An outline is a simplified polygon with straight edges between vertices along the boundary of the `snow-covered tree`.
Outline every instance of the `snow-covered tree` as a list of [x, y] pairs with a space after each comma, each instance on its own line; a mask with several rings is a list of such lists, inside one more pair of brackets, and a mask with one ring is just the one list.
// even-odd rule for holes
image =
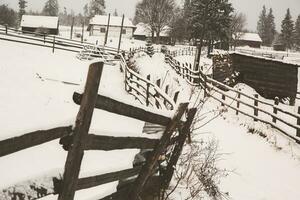
[[295, 43], [298, 49], [299, 48], [300, 50], [300, 15], [299, 15], [296, 21], [295, 26]]
[[268, 21], [267, 16], [267, 11], [265, 5], [264, 5], [259, 17], [259, 19], [257, 23], [257, 29], [258, 33], [262, 40], [263, 45], [266, 45], [267, 37], [267, 25]]
[[103, 0], [92, 0], [90, 3], [89, 12], [89, 16], [92, 17], [96, 15], [101, 15], [105, 14], [105, 10], [106, 6], [105, 5], [105, 1]]
[[234, 12], [232, 16], [232, 20], [230, 26], [231, 46], [232, 44], [235, 48], [236, 46], [236, 41], [240, 39], [245, 28], [246, 22], [246, 18], [245, 14], [236, 12]]
[[152, 35], [152, 40], [155, 32], [157, 35], [158, 43], [160, 34], [167, 25], [170, 25], [173, 16], [173, 12], [175, 7], [175, 1], [173, 0], [143, 0], [136, 5], [135, 18], [135, 23], [137, 23], [142, 22], [146, 24], [150, 27]]
[[49, 16], [58, 16], [59, 8], [58, 1], [56, 0], [48, 0], [48, 2], [47, 0], [43, 9], [43, 14]]
[[276, 26], [274, 21], [275, 17], [274, 18], [272, 7], [271, 9], [270, 7], [269, 12], [267, 16], [266, 23], [267, 21], [266, 26], [266, 31], [267, 29], [266, 36], [266, 41], [265, 41], [267, 46], [270, 46], [274, 40], [274, 39], [276, 32]]
[[21, 22], [22, 16], [26, 13], [25, 8], [27, 7], [26, 3], [27, 5], [27, 1], [23, 0], [19, 0], [18, 5], [19, 3], [19, 19]]
[[290, 11], [290, 9], [287, 9], [287, 12], [284, 19], [283, 20], [281, 26], [281, 31], [282, 39], [284, 44], [287, 48], [291, 48], [293, 44], [293, 39], [294, 27], [294, 23], [291, 16]]
[[229, 32], [231, 20], [231, 14], [233, 10], [232, 4], [227, 1], [229, 0], [191, 0], [191, 14], [192, 36], [199, 40], [198, 48], [198, 52], [196, 60], [196, 64], [199, 63], [201, 53], [201, 49], [203, 45], [203, 40], [209, 41], [209, 48], [212, 41], [217, 40], [224, 42], [229, 42]]

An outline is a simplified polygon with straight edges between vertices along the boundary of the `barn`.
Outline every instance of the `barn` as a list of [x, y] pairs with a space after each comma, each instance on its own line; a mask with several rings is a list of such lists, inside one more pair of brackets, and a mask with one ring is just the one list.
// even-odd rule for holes
[[[89, 25], [87, 30], [88, 30], [90, 34], [90, 36], [100, 36], [105, 37], [105, 36], [107, 29], [108, 20], [108, 16], [104, 15], [96, 15], [90, 20]], [[122, 23], [122, 17], [114, 16], [110, 16], [110, 20], [108, 32], [108, 37], [119, 37]], [[122, 37], [125, 38], [132, 38], [135, 27], [130, 19], [129, 19], [125, 17], [122, 32]]]
[[[142, 23], [140, 23], [136, 25], [136, 30], [134, 32], [134, 38], [138, 40], [146, 40], [147, 37], [151, 37], [151, 31], [150, 27], [146, 24]], [[167, 26], [165, 27], [164, 27], [160, 34], [160, 42], [163, 43], [168, 44], [172, 41], [171, 40], [170, 34], [171, 28]], [[157, 37], [156, 34], [154, 34], [154, 38], [156, 41]]]
[[45, 34], [58, 35], [59, 31], [59, 21], [58, 17], [52, 16], [39, 16], [27, 15], [23, 15], [22, 17], [21, 24], [21, 28], [23, 33], [29, 32], [40, 33]]
[[247, 46], [255, 48], [260, 48], [262, 44], [262, 40], [260, 36], [256, 33], [237, 33], [238, 37], [236, 39], [236, 46]]

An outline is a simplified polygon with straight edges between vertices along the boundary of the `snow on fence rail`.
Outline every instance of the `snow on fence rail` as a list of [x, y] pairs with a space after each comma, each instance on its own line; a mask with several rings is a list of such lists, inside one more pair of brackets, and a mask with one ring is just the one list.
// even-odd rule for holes
[[[44, 47], [51, 48], [54, 53], [55, 49], [73, 52], [80, 52], [84, 47], [89, 46], [94, 46], [95, 44], [82, 41], [73, 40], [60, 37], [52, 35], [48, 35], [39, 33], [24, 31], [0, 25], [0, 40], [4, 40], [14, 42], [22, 43], [27, 44]], [[95, 45], [98, 47], [110, 54], [115, 54], [119, 51], [115, 48], [99, 45]]]
[[[153, 83], [149, 74], [146, 79], [143, 77], [128, 66], [126, 59], [125, 60], [124, 55], [120, 54], [120, 61], [121, 59], [120, 65], [121, 69], [124, 73], [125, 81], [125, 90], [134, 96], [143, 104], [161, 109], [171, 110], [175, 109], [176, 104], [179, 92], [175, 92], [172, 100], [168, 95], [169, 89], [167, 85], [164, 91], [161, 87], [161, 81], [160, 79]], [[143, 51], [145, 50], [139, 47], [138, 51]], [[137, 52], [136, 50], [133, 52]]]
[[283, 109], [279, 104], [279, 99], [275, 98], [274, 104], [259, 99], [258, 93], [252, 96], [242, 92], [239, 90], [226, 85], [215, 80], [204, 74], [201, 69], [192, 70], [192, 66], [187, 64], [182, 64], [175, 60], [172, 55], [177, 55], [173, 53], [171, 54], [167, 52], [165, 61], [180, 75], [189, 83], [194, 86], [201, 86], [204, 90], [205, 96], [210, 97], [221, 103], [221, 105], [230, 108], [235, 111], [237, 116], [240, 113], [245, 115], [251, 118], [255, 121], [259, 121], [268, 124], [282, 132], [287, 136], [300, 143], [300, 106], [298, 109], [298, 113], [291, 112]]
[[[0, 141], [0, 157], [9, 155], [18, 151], [38, 145], [60, 138], [60, 143], [68, 152], [63, 179], [57, 177], [47, 178], [48, 181], [53, 183], [47, 184], [52, 188], [37, 187], [33, 181], [29, 181], [25, 183], [27, 188], [32, 191], [14, 192], [8, 192], [8, 190], [3, 190], [5, 199], [34, 199], [51, 194], [59, 194], [58, 200], [72, 200], [76, 191], [93, 187], [120, 180], [131, 180], [126, 185], [122, 185], [122, 189], [113, 194], [102, 199], [111, 199], [110, 197], [120, 196], [118, 199], [137, 200], [142, 192], [148, 189], [150, 183], [155, 185], [159, 196], [160, 189], [168, 187], [174, 172], [174, 167], [178, 160], [179, 156], [184, 144], [190, 133], [190, 128], [197, 110], [194, 108], [187, 110], [189, 103], [181, 103], [172, 117], [164, 112], [160, 113], [156, 110], [140, 106], [136, 106], [115, 100], [98, 94], [98, 90], [101, 78], [104, 62], [98, 62], [90, 65], [84, 92], [83, 94], [74, 93], [73, 97], [73, 101], [80, 106], [76, 121], [74, 126], [61, 127], [43, 131], [37, 131], [20, 136]], [[113, 113], [160, 125], [165, 126], [161, 139], [153, 139], [138, 137], [115, 137], [95, 135], [89, 133], [90, 123], [91, 123], [94, 109], [101, 109]], [[146, 161], [137, 165], [130, 169], [87, 177], [79, 178], [79, 173], [84, 151], [91, 150], [101, 150], [108, 151], [116, 149], [153, 149], [152, 153], [145, 157]], [[164, 156], [170, 160], [165, 168], [168, 169], [158, 178], [159, 182], [152, 182], [155, 178], [158, 171], [162, 167], [156, 168], [161, 155], [169, 153]], [[183, 120], [183, 115], [187, 111], [187, 119]], [[165, 100], [171, 104], [170, 100], [166, 96]], [[158, 93], [160, 90], [152, 85]], [[179, 128], [182, 131], [176, 132]], [[168, 148], [173, 145], [175, 148]], [[121, 55], [122, 63], [124, 59]], [[171, 149], [171, 153], [167, 149]]]

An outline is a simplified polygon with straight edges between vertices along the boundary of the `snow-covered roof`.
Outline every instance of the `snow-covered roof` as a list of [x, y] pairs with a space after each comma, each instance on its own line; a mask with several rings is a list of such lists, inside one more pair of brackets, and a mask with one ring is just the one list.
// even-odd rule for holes
[[52, 16], [39, 16], [27, 15], [23, 15], [22, 18], [21, 23], [21, 27], [29, 27], [36, 28], [41, 27], [55, 29], [58, 27], [58, 17]]
[[260, 36], [256, 33], [238, 33], [238, 40], [250, 41], [261, 42], [262, 42], [262, 40]]
[[[104, 15], [95, 15], [90, 21], [90, 25], [104, 25], [106, 26], [108, 22], [108, 16]], [[110, 26], [121, 26], [122, 22], [122, 17], [116, 16], [110, 16]], [[126, 27], [135, 27], [130, 19], [129, 19], [125, 17], [123, 26]]]
[[[142, 23], [140, 23], [136, 25], [136, 29], [134, 33], [134, 36], [151, 36], [151, 30], [149, 26], [149, 25]], [[160, 36], [163, 37], [168, 37], [170, 32], [171, 28], [167, 26], [166, 25], [160, 33]], [[156, 32], [155, 35], [156, 37]]]

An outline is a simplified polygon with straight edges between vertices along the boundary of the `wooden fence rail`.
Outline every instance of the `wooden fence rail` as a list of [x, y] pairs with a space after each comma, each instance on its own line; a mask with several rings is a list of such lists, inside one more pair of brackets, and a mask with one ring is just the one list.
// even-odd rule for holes
[[[166, 53], [166, 62], [180, 75], [189, 83], [194, 86], [200, 86], [204, 89], [204, 93], [210, 97], [221, 103], [222, 106], [228, 107], [234, 110], [238, 116], [239, 112], [251, 118], [255, 121], [259, 121], [268, 124], [274, 128], [278, 129], [286, 135], [294, 140], [298, 143], [300, 143], [300, 107], [298, 113], [290, 111], [285, 110], [279, 106], [279, 101], [277, 97], [273, 104], [264, 100], [258, 98], [257, 93], [253, 96], [242, 92], [238, 89], [233, 88], [215, 80], [206, 75], [202, 72], [200, 68], [195, 71], [188, 66], [184, 67], [185, 66], [174, 59], [170, 53]], [[190, 72], [184, 74], [184, 69]]]
[[[80, 52], [86, 45], [91, 46], [91, 45], [95, 46], [95, 44], [91, 43], [68, 39], [57, 36], [41, 34], [39, 33], [24, 31], [0, 25], [0, 40], [4, 40], [14, 42], [22, 43], [27, 44], [44, 47], [51, 48], [53, 52], [55, 49], [73, 52]], [[96, 45], [97, 47], [110, 54], [115, 55], [117, 54], [117, 50], [116, 48], [108, 47], [100, 45]]]
[[160, 87], [160, 80], [158, 80], [154, 84], [150, 79], [150, 75], [145, 78], [143, 77], [139, 74], [129, 67], [124, 57], [124, 55], [120, 54], [120, 58], [121, 60], [120, 65], [121, 69], [124, 73], [125, 85], [125, 90], [136, 97], [140, 102], [140, 103], [144, 104], [148, 106], [150, 105], [159, 109], [172, 110], [175, 108], [177, 98], [175, 98], [175, 93], [173, 99], [169, 97], [167, 93], [164, 92], [167, 91], [161, 88]]

